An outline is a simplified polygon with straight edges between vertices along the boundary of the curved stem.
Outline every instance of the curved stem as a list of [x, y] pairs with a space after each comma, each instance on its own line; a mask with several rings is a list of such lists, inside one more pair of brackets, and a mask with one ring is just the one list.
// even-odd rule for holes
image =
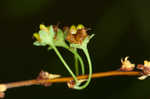
[[92, 76], [92, 65], [89, 53], [88, 52], [87, 48], [84, 48], [83, 51], [85, 54], [87, 58], [89, 66], [89, 73], [87, 81], [84, 85], [80, 86], [78, 86], [74, 89], [81, 90], [87, 87], [89, 84], [91, 80]]
[[75, 75], [69, 67], [68, 65], [61, 55], [57, 48], [53, 45], [54, 46], [51, 46], [54, 50], [64, 65], [72, 77], [74, 78], [75, 82], [77, 82], [78, 81]]

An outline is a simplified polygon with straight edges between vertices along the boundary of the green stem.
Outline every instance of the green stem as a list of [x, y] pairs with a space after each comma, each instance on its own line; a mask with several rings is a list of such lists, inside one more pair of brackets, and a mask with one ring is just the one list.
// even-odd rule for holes
[[91, 80], [92, 76], [92, 65], [89, 53], [88, 52], [87, 48], [84, 48], [83, 51], [85, 54], [87, 58], [89, 66], [89, 75], [87, 81], [84, 85], [80, 86], [78, 86], [74, 89], [81, 90], [87, 87], [89, 84]]
[[77, 57], [80, 63], [81, 67], [82, 75], [86, 74], [85, 73], [84, 65], [83, 61], [81, 57], [78, 53], [77, 50], [66, 48], [67, 49]]
[[76, 75], [79, 75], [79, 65], [78, 67], [79, 63], [78, 65], [78, 59], [77, 55], [74, 55], [75, 63], [75, 71]]
[[74, 78], [75, 82], [79, 82], [78, 81], [75, 75], [69, 67], [65, 60], [64, 60], [62, 56], [58, 50], [54, 45], [51, 45], [51, 46], [54, 50], [64, 65], [72, 77]]

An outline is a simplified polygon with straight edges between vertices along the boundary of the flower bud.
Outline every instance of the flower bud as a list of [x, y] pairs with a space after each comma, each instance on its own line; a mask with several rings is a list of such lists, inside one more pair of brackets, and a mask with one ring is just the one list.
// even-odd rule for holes
[[78, 87], [84, 82], [88, 80], [86, 79], [81, 79], [77, 81], [79, 82], [75, 83], [75, 81], [71, 80], [68, 82], [67, 81], [67, 85], [69, 88], [76, 89], [76, 87]]
[[5, 84], [0, 84], [0, 92], [3, 92], [7, 90], [7, 88]]
[[150, 74], [150, 61], [145, 60], [144, 63], [144, 65], [138, 65], [137, 68], [138, 69], [142, 70], [144, 75], [146, 75]]
[[37, 41], [40, 41], [40, 35], [38, 33], [34, 33], [33, 36]]
[[78, 24], [77, 29], [78, 30], [86, 28], [83, 26], [85, 25], [80, 24]]
[[139, 69], [143, 71], [142, 73], [144, 74], [137, 79], [142, 80], [143, 80], [147, 78], [149, 75], [150, 77], [150, 61], [145, 60], [144, 63], [144, 65], [141, 65], [141, 64], [137, 66], [137, 69]]
[[48, 32], [48, 28], [43, 24], [40, 24], [40, 30], [43, 30]]
[[5, 93], [4, 92], [0, 92], [0, 97], [1, 99], [5, 97]]
[[71, 34], [76, 34], [77, 30], [75, 25], [73, 25], [69, 28], [71, 29], [69, 30]]
[[132, 64], [128, 59], [128, 57], [125, 57], [124, 61], [122, 58], [121, 61], [122, 65], [120, 69], [122, 71], [131, 71], [135, 68], [135, 64]]
[[[37, 78], [37, 80], [45, 80], [58, 78], [62, 75], [55, 74], [51, 74], [42, 70], [39, 74]], [[46, 87], [51, 85], [53, 83], [42, 83], [40, 84], [45, 86], [46, 86]]]

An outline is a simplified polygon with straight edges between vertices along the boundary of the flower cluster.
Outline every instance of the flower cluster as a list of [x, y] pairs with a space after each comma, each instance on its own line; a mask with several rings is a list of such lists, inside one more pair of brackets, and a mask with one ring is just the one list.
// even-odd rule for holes
[[[64, 29], [65, 30], [60, 29], [58, 26], [54, 25], [46, 26], [42, 24], [40, 26], [40, 31], [38, 33], [34, 33], [33, 35], [35, 39], [36, 38], [37, 41], [34, 42], [34, 45], [39, 46], [54, 45], [60, 47], [64, 47], [66, 46], [66, 42], [64, 41], [68, 41], [71, 44], [81, 44], [78, 46], [81, 46], [84, 41], [84, 40], [88, 39], [89, 42], [90, 39], [88, 33], [87, 35], [87, 30], [82, 24], [76, 25], [78, 26], [73, 25]], [[86, 44], [87, 46], [87, 41]]]
[[[82, 24], [76, 25], [78, 26], [73, 25], [69, 27], [64, 27], [64, 29], [60, 29], [58, 26], [54, 25], [46, 26], [42, 24], [40, 25], [40, 29], [38, 33], [34, 33], [33, 35], [36, 40], [34, 43], [34, 45], [39, 46], [49, 46], [48, 48], [49, 50], [52, 49], [55, 51], [59, 58], [66, 68], [70, 74], [74, 79], [75, 84], [69, 83], [67, 84], [75, 86], [73, 88], [78, 90], [83, 89], [87, 87], [91, 79], [92, 71], [92, 64], [90, 58], [90, 56], [88, 52], [87, 46], [90, 40], [94, 35], [88, 35], [87, 30]], [[80, 86], [83, 81], [82, 80], [78, 80], [76, 76], [79, 74], [78, 70], [79, 71], [80, 71], [78, 65], [78, 61], [80, 62], [82, 74], [86, 73], [85, 72], [85, 69], [83, 61], [79, 54], [77, 50], [80, 49], [84, 52], [86, 57], [89, 64], [89, 76], [84, 85]], [[62, 47], [68, 50], [72, 53], [74, 54], [75, 58], [75, 67], [76, 75], [74, 73], [70, 68], [66, 62], [63, 58], [61, 54], [57, 48], [58, 47]], [[47, 73], [42, 71], [37, 79], [45, 79], [45, 75], [47, 75]], [[69, 44], [67, 43], [68, 41], [69, 43]], [[50, 84], [45, 84], [48, 85]]]

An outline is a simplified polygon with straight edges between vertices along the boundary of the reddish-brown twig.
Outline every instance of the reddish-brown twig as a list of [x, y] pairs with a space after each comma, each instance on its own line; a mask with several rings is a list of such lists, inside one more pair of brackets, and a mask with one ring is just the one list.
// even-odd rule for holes
[[[42, 85], [46, 86], [47, 85], [51, 85], [51, 83], [62, 83], [69, 82], [74, 79], [71, 77], [60, 77], [62, 78], [48, 79], [43, 79], [39, 78], [41, 79], [38, 78], [36, 79], [23, 81], [15, 82], [0, 84], [0, 98], [4, 98], [5, 94], [4, 92], [8, 89], [18, 87], [28, 86], [35, 85]], [[94, 73], [92, 74], [92, 78], [99, 78], [103, 77], [116, 76], [142, 76], [143, 74], [142, 72], [138, 71], [125, 71], [127, 72], [119, 71], [110, 71], [108, 72], [104, 72]], [[88, 75], [80, 75], [82, 76], [77, 76], [77, 79], [87, 79], [88, 77]], [[41, 78], [41, 75], [40, 76]]]
[[[20, 87], [25, 86], [38, 85], [42, 83], [58, 83], [69, 82], [69, 81], [74, 79], [71, 77], [63, 77], [59, 78], [44, 80], [40, 80], [34, 79], [32, 80], [22, 81], [9, 83], [3, 84], [8, 88], [6, 89], [11, 88]], [[111, 71], [107, 72], [103, 72], [97, 73], [93, 73], [92, 78], [99, 78], [103, 77], [116, 76], [141, 76], [142, 74], [141, 72], [137, 71], [124, 72], [120, 71]], [[84, 79], [88, 78], [88, 75], [80, 75], [82, 76], [77, 76], [78, 79]]]

